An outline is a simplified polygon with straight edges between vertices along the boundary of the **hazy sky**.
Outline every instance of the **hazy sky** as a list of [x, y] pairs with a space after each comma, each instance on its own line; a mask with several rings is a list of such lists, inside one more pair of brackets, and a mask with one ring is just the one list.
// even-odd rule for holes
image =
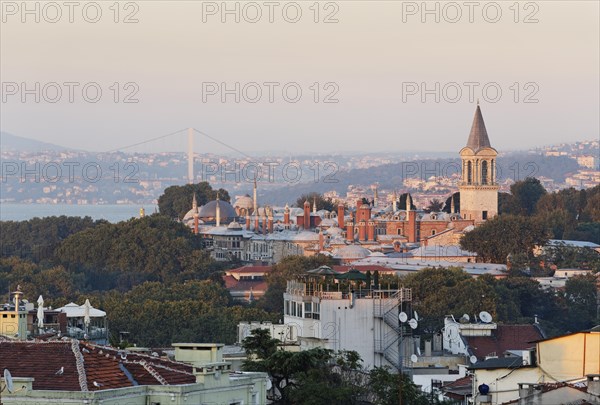
[[[227, 2], [227, 7], [240, 13], [223, 14], [223, 2], [179, 1], [153, 1], [119, 2], [118, 21], [113, 1], [80, 2], [71, 10], [62, 3], [26, 2], [34, 14], [23, 14], [21, 2], [2, 1], [0, 72], [2, 84], [1, 129], [14, 134], [72, 147], [104, 151], [192, 126], [244, 151], [279, 150], [293, 152], [379, 151], [410, 150], [454, 151], [465, 145], [475, 107], [468, 90], [480, 101], [493, 147], [503, 150], [594, 138], [599, 136], [599, 1], [524, 1], [475, 2], [472, 10], [462, 2], [426, 2], [431, 14], [423, 14], [422, 2], [385, 1], [285, 2]], [[184, 135], [156, 143], [151, 150], [185, 148]], [[203, 137], [197, 151], [224, 153], [223, 147]], [[241, 90], [225, 95], [222, 84], [234, 90], [237, 81]], [[103, 90], [100, 100], [93, 104], [96, 88]], [[134, 91], [137, 103], [123, 102]], [[126, 15], [139, 22], [124, 23]], [[298, 87], [303, 95], [294, 103]], [[87, 83], [87, 101], [81, 92]], [[68, 89], [74, 90], [71, 103]]]

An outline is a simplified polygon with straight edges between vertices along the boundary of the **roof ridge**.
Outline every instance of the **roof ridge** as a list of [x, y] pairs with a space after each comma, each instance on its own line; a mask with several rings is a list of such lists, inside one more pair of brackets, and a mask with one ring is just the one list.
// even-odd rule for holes
[[73, 352], [75, 358], [77, 371], [78, 373], [78, 378], [80, 386], [82, 392], [87, 392], [88, 390], [87, 382], [87, 378], [85, 369], [83, 356], [80, 350], [80, 344], [78, 340], [72, 338], [71, 343], [71, 348]]

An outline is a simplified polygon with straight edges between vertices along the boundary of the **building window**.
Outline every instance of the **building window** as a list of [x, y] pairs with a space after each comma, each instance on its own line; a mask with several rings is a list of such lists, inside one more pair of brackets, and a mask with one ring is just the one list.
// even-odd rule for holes
[[482, 163], [481, 168], [481, 184], [485, 185], [488, 184], [488, 162], [484, 160]]
[[487, 219], [488, 215], [488, 211], [482, 211], [482, 219], [485, 220]]
[[470, 184], [472, 183], [472, 163], [473, 162], [469, 161], [467, 163], [467, 183]]
[[436, 234], [436, 230], [435, 229], [431, 231], [431, 235], [434, 236]]

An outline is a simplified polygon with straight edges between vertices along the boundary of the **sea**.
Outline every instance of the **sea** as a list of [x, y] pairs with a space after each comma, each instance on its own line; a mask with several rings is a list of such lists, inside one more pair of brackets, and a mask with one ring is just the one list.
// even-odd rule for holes
[[140, 209], [144, 208], [146, 214], [152, 214], [158, 208], [153, 204], [139, 205], [111, 204], [93, 205], [49, 204], [28, 204], [0, 203], [0, 221], [22, 221], [31, 219], [37, 217], [62, 216], [60, 215], [85, 217], [88, 216], [95, 220], [99, 219], [103, 219], [113, 223], [127, 220], [133, 217], [139, 217]]

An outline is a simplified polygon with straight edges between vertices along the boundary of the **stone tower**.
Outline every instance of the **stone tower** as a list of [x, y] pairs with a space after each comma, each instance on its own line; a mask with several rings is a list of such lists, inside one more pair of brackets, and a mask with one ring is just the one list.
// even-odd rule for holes
[[498, 211], [498, 193], [499, 187], [496, 182], [496, 163], [497, 151], [491, 146], [479, 104], [478, 103], [467, 145], [459, 151], [462, 163], [462, 178], [459, 186], [460, 196], [460, 213], [463, 219], [472, 219], [477, 223], [496, 216]]

